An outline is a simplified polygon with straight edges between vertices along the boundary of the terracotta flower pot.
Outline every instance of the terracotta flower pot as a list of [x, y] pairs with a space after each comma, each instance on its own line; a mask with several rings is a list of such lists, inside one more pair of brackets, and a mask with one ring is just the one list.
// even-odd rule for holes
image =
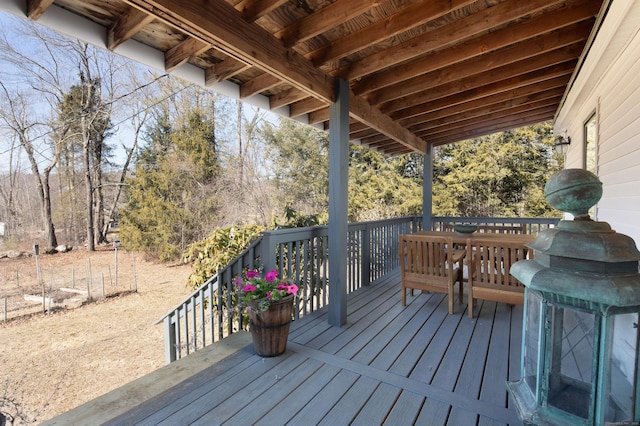
[[290, 294], [279, 300], [271, 303], [269, 309], [262, 311], [258, 311], [258, 306], [259, 300], [252, 300], [249, 304], [247, 309], [250, 321], [250, 328], [253, 340], [254, 349], [258, 355], [265, 357], [277, 356], [285, 352], [289, 331], [290, 323], [292, 319], [294, 295]]

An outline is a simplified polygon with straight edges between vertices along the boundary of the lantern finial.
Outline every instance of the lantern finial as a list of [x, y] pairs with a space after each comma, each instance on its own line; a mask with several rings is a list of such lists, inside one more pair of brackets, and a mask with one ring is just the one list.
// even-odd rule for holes
[[600, 199], [602, 195], [602, 182], [592, 173], [583, 169], [564, 169], [551, 177], [545, 186], [545, 197], [551, 206], [559, 210], [570, 213], [574, 216], [574, 220], [590, 220], [588, 212], [590, 208], [596, 204]]

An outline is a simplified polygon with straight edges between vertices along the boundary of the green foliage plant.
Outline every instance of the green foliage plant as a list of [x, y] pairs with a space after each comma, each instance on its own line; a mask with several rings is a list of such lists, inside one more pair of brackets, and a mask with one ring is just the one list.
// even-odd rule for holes
[[543, 197], [544, 186], [549, 177], [562, 168], [562, 164], [553, 151], [553, 136], [551, 123], [542, 123], [495, 134], [484, 137], [436, 147], [434, 158], [433, 211], [436, 216], [487, 217], [552, 217], [556, 214]]
[[140, 154], [136, 162], [136, 173], [127, 182], [128, 205], [121, 211], [121, 241], [126, 248], [142, 250], [147, 258], [154, 258], [164, 262], [180, 259], [188, 245], [206, 236], [212, 229], [209, 225], [216, 216], [218, 199], [215, 195], [215, 184], [219, 169], [214, 125], [212, 119], [200, 111], [194, 110], [185, 113], [177, 123], [170, 123], [168, 115], [161, 115], [155, 124], [148, 132], [148, 144]]
[[192, 270], [188, 278], [188, 286], [195, 290], [201, 286], [218, 271], [225, 267], [234, 259], [256, 239], [260, 237], [261, 233], [266, 229], [258, 225], [251, 224], [217, 229], [210, 235], [206, 239], [190, 244], [185, 252], [182, 260], [186, 263], [191, 263]]

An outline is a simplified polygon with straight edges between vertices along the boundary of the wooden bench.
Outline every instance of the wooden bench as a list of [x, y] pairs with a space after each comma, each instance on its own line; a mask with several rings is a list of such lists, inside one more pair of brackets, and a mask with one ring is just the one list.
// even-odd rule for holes
[[[506, 225], [488, 224], [479, 224], [476, 232], [481, 233], [485, 233], [491, 232], [495, 233], [512, 234], [526, 234], [526, 224], [510, 224]], [[454, 232], [454, 223], [442, 223], [442, 230], [448, 232]]]
[[454, 313], [454, 284], [458, 282], [459, 296], [459, 302], [462, 303], [463, 297], [463, 259], [466, 254], [464, 250], [454, 250], [453, 239], [442, 236], [431, 236], [411, 234], [400, 236], [401, 290], [402, 305], [406, 306], [406, 292], [408, 288], [413, 296], [413, 290], [430, 291], [448, 294], [448, 307], [450, 315]]
[[489, 300], [511, 304], [524, 304], [524, 286], [514, 277], [509, 272], [511, 266], [517, 261], [533, 257], [533, 251], [525, 247], [522, 242], [502, 241], [494, 239], [484, 239], [476, 237], [472, 239], [468, 239], [466, 245], [467, 253], [466, 257], [468, 266], [468, 317], [473, 318], [474, 303], [475, 299]]
[[522, 234], [526, 233], [526, 228], [525, 224], [496, 225], [490, 225], [479, 225], [477, 232], [483, 233], [484, 232], [488, 232], [508, 234]]

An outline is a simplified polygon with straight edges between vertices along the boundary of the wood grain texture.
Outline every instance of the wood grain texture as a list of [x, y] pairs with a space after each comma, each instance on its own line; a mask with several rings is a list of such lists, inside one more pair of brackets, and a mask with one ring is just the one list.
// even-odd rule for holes
[[[205, 350], [181, 359], [155, 373], [155, 382], [172, 384], [163, 392], [149, 395], [125, 412], [114, 413], [109, 410], [93, 411], [92, 422], [109, 424], [204, 424], [226, 421], [236, 424], [335, 423], [379, 424], [385, 421], [397, 424], [461, 425], [481, 419], [501, 425], [520, 425], [515, 411], [508, 406], [504, 381], [512, 377], [519, 361], [520, 335], [522, 324], [522, 308], [489, 301], [479, 301], [477, 319], [469, 319], [463, 311], [453, 315], [448, 314], [446, 297], [441, 294], [423, 292], [410, 297], [407, 306], [403, 307], [398, 294], [400, 275], [396, 273], [349, 295], [349, 316], [345, 327], [332, 327], [327, 324], [327, 310], [322, 310], [293, 322], [286, 353], [276, 358], [262, 358], [256, 355], [248, 341], [223, 357], [208, 362]], [[202, 367], [193, 371], [193, 376], [175, 373], [195, 361]], [[79, 408], [66, 414], [63, 420], [70, 422], [78, 415], [88, 410]], [[115, 394], [126, 400], [131, 394], [126, 385]], [[60, 424], [61, 419], [53, 419], [49, 424]], [[99, 406], [102, 397], [92, 403]], [[263, 398], [267, 394], [281, 397]]]

